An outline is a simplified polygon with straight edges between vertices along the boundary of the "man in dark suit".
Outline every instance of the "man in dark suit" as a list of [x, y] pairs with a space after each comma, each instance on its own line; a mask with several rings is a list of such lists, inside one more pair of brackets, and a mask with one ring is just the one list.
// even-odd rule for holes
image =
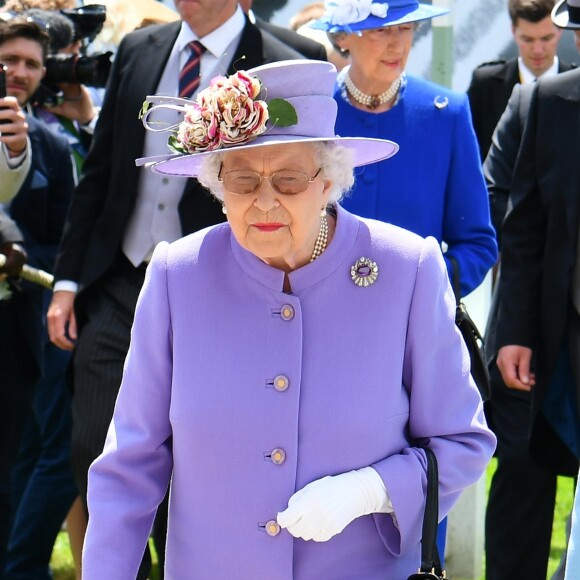
[[[507, 482], [498, 486], [504, 501], [490, 494], [492, 516], [497, 530], [515, 516], [520, 520], [520, 530], [509, 529], [520, 558], [510, 569], [505, 562], [495, 562], [505, 576], [495, 575], [489, 577], [545, 577], [546, 567], [534, 569], [531, 554], [539, 553], [547, 562], [557, 474], [573, 476], [577, 475], [580, 452], [580, 378], [579, 313], [580, 269], [578, 247], [580, 170], [577, 162], [575, 145], [580, 137], [580, 72], [576, 70], [541, 81], [533, 90], [527, 122], [511, 185], [509, 210], [502, 228], [502, 261], [496, 334], [493, 347], [505, 386], [501, 398], [510, 402], [511, 413], [504, 423], [513, 422], [504, 454], [509, 460], [517, 453], [522, 460], [511, 468], [512, 505], [506, 495]], [[580, 0], [571, 0], [575, 9], [576, 27], [580, 27]], [[504, 124], [503, 118], [498, 127], [498, 136]], [[520, 450], [528, 446], [527, 458]], [[494, 425], [495, 407], [490, 418]], [[514, 108], [511, 118], [520, 113]]]
[[474, 127], [478, 141], [482, 162], [485, 158], [490, 146], [493, 132], [506, 106], [514, 86], [518, 83], [534, 82], [539, 78], [570, 70], [571, 66], [560, 61], [556, 55], [561, 32], [553, 23], [549, 16], [556, 0], [509, 0], [508, 7], [514, 39], [518, 49], [519, 57], [506, 61], [497, 61], [483, 64], [474, 71], [467, 93], [469, 98]]
[[[7, 538], [11, 519], [10, 475], [18, 450], [23, 427], [30, 411], [34, 386], [43, 372], [45, 335], [44, 316], [46, 301], [45, 291], [38, 286], [21, 281], [11, 284], [9, 299], [0, 300], [0, 355], [2, 370], [0, 385], [0, 576], [3, 571]], [[14, 140], [10, 145], [18, 155], [30, 155], [31, 168], [22, 186], [5, 209], [21, 231], [29, 265], [52, 271], [71, 195], [74, 187], [72, 165], [67, 141], [54, 135], [41, 123], [31, 116], [26, 116], [27, 136], [17, 144]], [[16, 99], [20, 108], [24, 107], [39, 85], [44, 72], [43, 64], [48, 44], [48, 36], [44, 29], [25, 19], [15, 18], [7, 22], [0, 22], [0, 61], [7, 65], [7, 91], [9, 96]], [[27, 149], [27, 138], [31, 145]], [[5, 126], [10, 132], [10, 125]]]
[[[146, 264], [156, 243], [162, 240], [172, 241], [186, 234], [224, 220], [220, 206], [194, 179], [170, 180], [135, 166], [135, 159], [146, 155], [167, 153], [167, 134], [147, 134], [138, 118], [145, 96], [157, 93], [177, 95], [180, 71], [192, 64], [190, 42], [199, 41], [200, 89], [214, 76], [279, 60], [301, 58], [300, 54], [251, 24], [235, 0], [175, 0], [182, 21], [149, 27], [127, 35], [120, 45], [112, 68], [104, 101], [90, 151], [68, 217], [55, 271], [56, 285], [49, 313], [49, 332], [54, 344], [72, 350], [75, 339], [72, 460], [81, 497], [86, 497], [88, 465], [101, 453], [120, 384], [137, 297], [144, 278]], [[164, 119], [173, 125], [178, 118]]]
[[252, 10], [253, 0], [239, 0], [239, 4], [248, 15], [250, 21], [256, 25], [260, 29], [268, 32], [284, 43], [303, 55], [307, 59], [327, 61], [327, 56], [326, 50], [323, 45], [316, 41], [301, 35], [290, 29], [280, 26], [275, 25], [265, 20], [254, 14]]
[[[540, 465], [531, 454], [529, 442], [531, 399], [530, 393], [509, 388], [504, 383], [496, 363], [497, 349], [497, 332], [502, 278], [501, 274], [496, 277], [493, 298], [485, 334], [486, 360], [490, 376], [491, 396], [485, 405], [486, 419], [499, 440], [496, 451], [497, 466], [492, 479], [486, 513], [485, 539], [486, 573], [489, 579], [511, 578], [520, 573], [528, 577], [546, 578], [550, 549], [556, 490], [557, 476]], [[535, 84], [517, 84], [492, 137], [492, 144], [484, 164], [484, 172], [489, 194], [492, 219], [498, 235], [498, 247], [502, 249], [501, 227], [506, 214], [512, 186], [512, 177]]]

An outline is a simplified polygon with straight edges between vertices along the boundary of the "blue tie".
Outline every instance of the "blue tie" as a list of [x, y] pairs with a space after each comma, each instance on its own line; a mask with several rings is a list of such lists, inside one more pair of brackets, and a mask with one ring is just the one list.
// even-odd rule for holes
[[186, 98], [191, 98], [200, 83], [200, 63], [202, 54], [205, 52], [206, 48], [198, 41], [193, 41], [188, 44], [192, 52], [180, 73], [179, 80], [179, 97]]

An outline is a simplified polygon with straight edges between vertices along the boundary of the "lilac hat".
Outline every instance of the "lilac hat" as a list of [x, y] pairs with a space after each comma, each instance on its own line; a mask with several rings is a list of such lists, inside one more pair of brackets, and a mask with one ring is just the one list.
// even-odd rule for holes
[[150, 117], [155, 110], [162, 108], [185, 113], [184, 120], [180, 124], [160, 129], [173, 131], [168, 143], [174, 154], [137, 159], [136, 164], [151, 166], [156, 173], [197, 177], [203, 158], [216, 153], [288, 143], [305, 143], [328, 142], [346, 147], [354, 151], [354, 165], [359, 166], [389, 158], [398, 151], [398, 145], [390, 140], [358, 137], [341, 137], [336, 135], [334, 128], [337, 112], [337, 106], [333, 94], [337, 71], [332, 63], [306, 60], [290, 60], [265, 65], [227, 77], [215, 77], [207, 89], [199, 92], [195, 100], [159, 96], [147, 97], [141, 116], [146, 129], [156, 131], [160, 130]]
[[357, 32], [368, 29], [380, 28], [424, 20], [447, 14], [450, 10], [420, 3], [416, 0], [391, 0], [387, 1], [379, 0], [325, 0], [325, 11], [323, 16], [309, 24], [312, 28], [324, 30], [333, 33], [341, 32], [350, 33]]
[[552, 20], [555, 25], [561, 28], [576, 30], [580, 30], [580, 0], [560, 0], [553, 8], [551, 15]]

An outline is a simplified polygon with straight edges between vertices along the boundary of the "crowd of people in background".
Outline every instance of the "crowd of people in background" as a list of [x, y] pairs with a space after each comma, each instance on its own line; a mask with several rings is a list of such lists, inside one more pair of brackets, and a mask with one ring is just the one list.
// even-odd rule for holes
[[[0, 98], [0, 277], [0, 579], [51, 579], [50, 560], [57, 535], [66, 524], [78, 580], [82, 574], [82, 548], [93, 505], [101, 511], [108, 501], [99, 470], [122, 469], [101, 454], [114, 448], [116, 405], [123, 380], [129, 394], [137, 378], [123, 378], [137, 309], [155, 248], [228, 221], [235, 235], [235, 211], [215, 192], [232, 182], [222, 179], [223, 156], [212, 187], [200, 184], [198, 168], [164, 173], [137, 166], [135, 160], [168, 154], [167, 132], [146, 130], [138, 115], [148, 95], [170, 95], [179, 104], [209, 88], [212, 78], [285, 61], [329, 61], [338, 70], [330, 96], [336, 111], [335, 133], [343, 138], [393, 141], [399, 145], [398, 154], [370, 165], [354, 163], [354, 183], [323, 208], [324, 246], [343, 235], [331, 225], [346, 211], [366, 219], [392, 224], [436, 241], [448, 279], [459, 279], [458, 299], [474, 291], [488, 275], [493, 276], [493, 297], [485, 334], [485, 354], [492, 387], [481, 424], [481, 458], [492, 448], [486, 422], [497, 440], [497, 466], [491, 482], [485, 521], [486, 579], [547, 578], [558, 475], [578, 478], [580, 451], [580, 176], [575, 138], [580, 139], [580, 69], [556, 56], [563, 29], [573, 30], [580, 51], [580, 0], [505, 0], [518, 57], [484, 63], [474, 71], [467, 93], [460, 93], [405, 72], [417, 28], [448, 11], [412, 0], [338, 0], [306, 3], [284, 28], [270, 23], [250, 0], [175, 0], [175, 10], [156, 0], [103, 0], [89, 7], [76, 0], [0, 0], [0, 69], [7, 92]], [[167, 540], [176, 541], [167, 520], [180, 517], [167, 478], [157, 490], [150, 531], [162, 578]], [[568, 523], [569, 546], [553, 579], [580, 579], [580, 493]], [[378, 486], [381, 501], [362, 514], [382, 523], [384, 514], [397, 514], [396, 491]], [[23, 264], [49, 272], [55, 281], [49, 290], [23, 278]], [[174, 108], [158, 109], [150, 126], [177, 126], [181, 119]], [[383, 535], [408, 533], [407, 512], [390, 516]], [[133, 572], [138, 580], [150, 577], [152, 562], [148, 541]], [[101, 553], [88, 547], [86, 579], [97, 578]], [[265, 523], [266, 536], [293, 533], [275, 518]], [[257, 173], [260, 187], [277, 187], [273, 177]], [[438, 549], [445, 554], [445, 520], [439, 527]], [[406, 361], [402, 382], [421, 372]], [[359, 464], [385, 477], [376, 460]], [[465, 414], [477, 424], [477, 412], [466, 402]], [[102, 539], [103, 529], [92, 528], [89, 537]], [[118, 570], [132, 570], [132, 563], [117, 561]], [[240, 169], [255, 169], [255, 163], [245, 161]], [[203, 340], [188, 347], [204, 350]], [[458, 486], [468, 485], [455, 473]]]

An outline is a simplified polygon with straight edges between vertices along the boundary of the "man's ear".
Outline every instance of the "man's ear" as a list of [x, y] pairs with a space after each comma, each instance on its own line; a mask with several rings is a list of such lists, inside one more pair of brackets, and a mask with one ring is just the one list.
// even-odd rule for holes
[[42, 71], [42, 77], [41, 77], [43, 80], [46, 74], [46, 68], [47, 67], [43, 66]]

